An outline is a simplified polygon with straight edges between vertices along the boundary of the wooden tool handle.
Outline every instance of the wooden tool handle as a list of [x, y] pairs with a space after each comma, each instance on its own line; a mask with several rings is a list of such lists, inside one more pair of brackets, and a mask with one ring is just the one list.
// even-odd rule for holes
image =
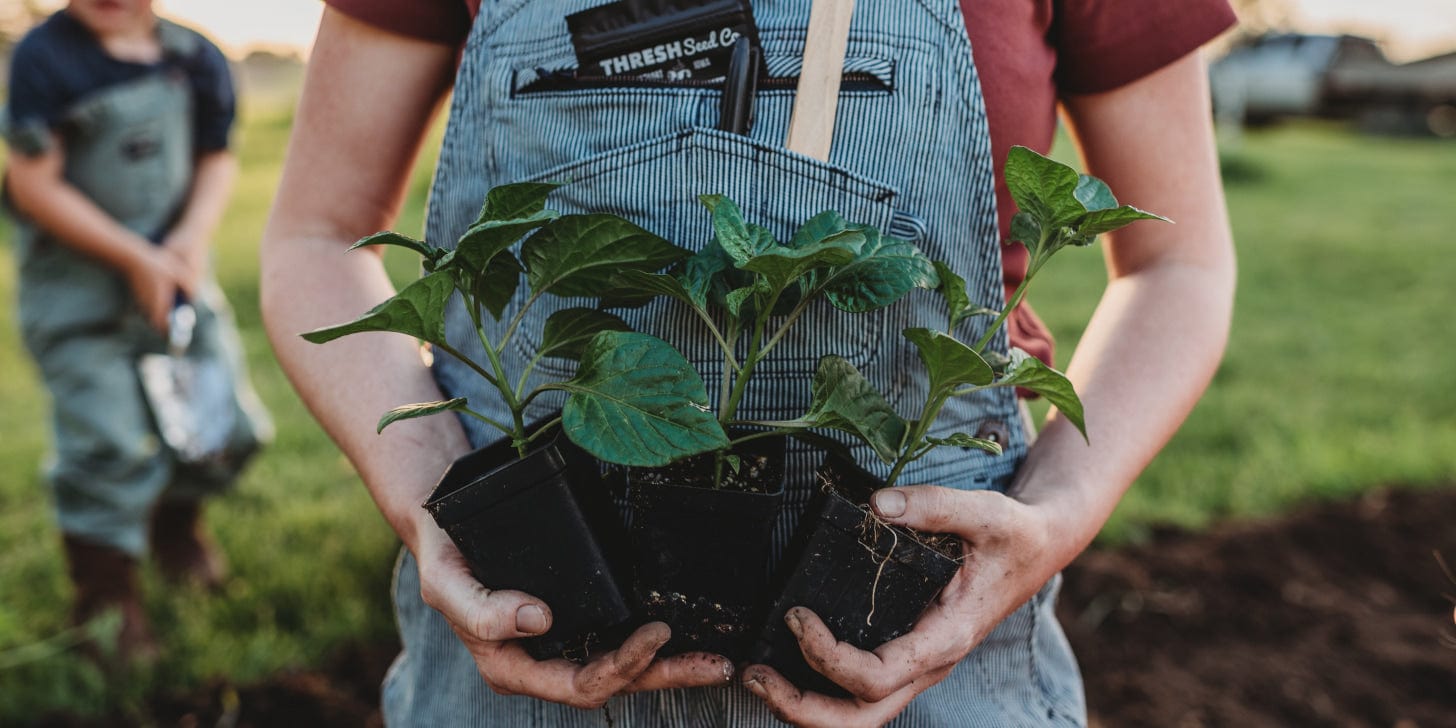
[[786, 143], [788, 149], [827, 162], [831, 148], [844, 60], [846, 53], [854, 0], [813, 0], [807, 34], [802, 67]]

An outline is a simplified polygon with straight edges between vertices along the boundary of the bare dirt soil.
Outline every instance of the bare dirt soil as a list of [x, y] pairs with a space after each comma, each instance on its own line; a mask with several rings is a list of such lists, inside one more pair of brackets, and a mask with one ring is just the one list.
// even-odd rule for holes
[[[1067, 571], [1060, 612], [1084, 671], [1093, 726], [1194, 728], [1204, 726], [1368, 726], [1412, 728], [1456, 725], [1456, 636], [1450, 595], [1456, 592], [1433, 554], [1438, 551], [1456, 566], [1456, 487], [1438, 490], [1373, 492], [1355, 501], [1317, 505], [1277, 520], [1224, 526], [1205, 533], [1159, 532], [1145, 546], [1089, 551]], [[388, 644], [353, 648], [335, 657], [324, 670], [280, 675], [262, 684], [234, 688], [221, 683], [186, 696], [157, 696], [149, 707], [155, 724], [187, 726], [378, 726], [378, 684], [396, 649]], [[83, 721], [53, 715], [38, 723], [50, 726], [117, 725], [116, 721]]]
[[1094, 723], [1106, 726], [1375, 726], [1407, 728], [1456, 725], [1456, 637], [1450, 596], [1456, 592], [1433, 553], [1456, 565], [1456, 489], [1417, 492], [1377, 491], [1351, 502], [1318, 505], [1279, 520], [1226, 526], [1198, 535], [1164, 533], [1143, 547], [1086, 553], [1068, 573], [1060, 614], [1081, 661]]

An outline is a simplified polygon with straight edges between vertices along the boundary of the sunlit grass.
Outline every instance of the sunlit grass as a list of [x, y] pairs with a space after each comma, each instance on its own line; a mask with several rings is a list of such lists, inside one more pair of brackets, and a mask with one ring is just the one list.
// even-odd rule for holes
[[[1456, 392], [1451, 376], [1456, 354], [1448, 319], [1456, 305], [1456, 258], [1450, 254], [1456, 211], [1449, 200], [1456, 185], [1456, 145], [1448, 141], [1355, 137], [1335, 127], [1300, 126], [1247, 135], [1239, 148], [1226, 153], [1225, 166], [1238, 169], [1227, 189], [1239, 254], [1239, 288], [1231, 346], [1212, 387], [1181, 432], [1132, 489], [1102, 535], [1107, 541], [1135, 537], [1153, 522], [1198, 526], [1216, 519], [1274, 513], [1304, 498], [1344, 495], [1380, 484], [1420, 485], [1456, 482]], [[1069, 355], [1105, 278], [1098, 255], [1063, 255], [1039, 280], [1035, 304], [1057, 335], [1062, 364]]]

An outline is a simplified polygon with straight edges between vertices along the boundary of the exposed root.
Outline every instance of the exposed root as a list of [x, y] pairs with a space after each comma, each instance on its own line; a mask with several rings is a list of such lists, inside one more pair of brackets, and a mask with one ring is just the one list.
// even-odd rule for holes
[[866, 617], [866, 626], [872, 625], [872, 621], [876, 608], [876, 597], [878, 585], [881, 579], [886, 564], [890, 559], [895, 549], [898, 545], [898, 535], [894, 529], [889, 529], [894, 539], [889, 549], [881, 560], [878, 566], [875, 578], [871, 586], [870, 603], [870, 609]]

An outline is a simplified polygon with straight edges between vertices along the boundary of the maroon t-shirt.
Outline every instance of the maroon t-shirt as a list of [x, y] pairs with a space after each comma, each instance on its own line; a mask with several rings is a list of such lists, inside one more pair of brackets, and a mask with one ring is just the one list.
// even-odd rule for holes
[[[1141, 78], [1185, 56], [1233, 25], [1237, 19], [1226, 0], [960, 0], [983, 89], [996, 168], [999, 221], [1005, 238], [1015, 207], [1002, 178], [1002, 167], [1011, 146], [1021, 145], [1047, 153], [1055, 135], [1057, 99], [1061, 96], [1109, 91]], [[327, 4], [362, 21], [403, 35], [448, 44], [462, 43], [481, 0], [324, 0]], [[1052, 359], [1052, 335], [1025, 303], [1007, 321], [1012, 344], [1049, 363]], [[1017, 243], [1003, 249], [1003, 273], [1008, 297], [1025, 276], [1028, 254]]]

